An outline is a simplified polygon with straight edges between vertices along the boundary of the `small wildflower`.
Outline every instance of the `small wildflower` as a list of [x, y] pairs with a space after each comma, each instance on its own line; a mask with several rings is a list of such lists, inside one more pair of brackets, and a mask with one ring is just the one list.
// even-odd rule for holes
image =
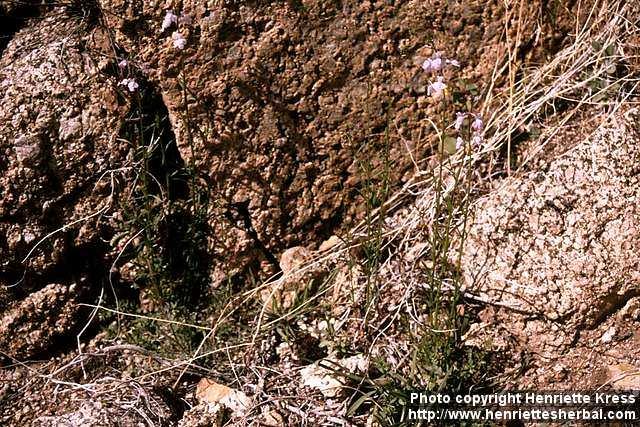
[[167, 12], [163, 20], [161, 30], [163, 32], [169, 28], [173, 25], [176, 25], [178, 22], [178, 16], [177, 16], [171, 11], [167, 11]]
[[443, 63], [442, 59], [438, 56], [437, 56], [431, 59], [431, 70], [434, 71], [439, 71], [442, 69]]
[[478, 147], [482, 144], [483, 139], [481, 135], [477, 133], [473, 135], [471, 142], [473, 146], [477, 148]]
[[176, 31], [172, 34], [173, 46], [175, 46], [173, 47], [181, 50], [185, 48], [187, 42], [183, 35], [180, 32]]
[[119, 85], [121, 85], [126, 86], [130, 93], [131, 92], [135, 92], [139, 87], [138, 83], [135, 80], [131, 78], [126, 78], [121, 81], [120, 81]]
[[118, 67], [122, 70], [126, 69], [127, 65], [128, 67], [128, 62], [125, 58], [118, 63]]
[[464, 145], [464, 141], [459, 135], [456, 140], [456, 150], [460, 150]]
[[430, 83], [428, 87], [428, 95], [434, 96], [434, 97], [438, 98], [443, 95], [444, 88], [445, 90], [447, 86], [444, 82], [444, 78], [441, 76], [439, 76], [436, 81], [437, 82]]
[[471, 128], [475, 131], [479, 132], [482, 131], [484, 125], [483, 121], [479, 115], [475, 115], [475, 118], [471, 125]]
[[422, 67], [424, 71], [429, 72], [436, 72], [441, 70], [443, 65], [443, 62], [439, 55], [427, 59], [423, 62]]
[[432, 57], [427, 59], [423, 62], [422, 67], [425, 72], [434, 73], [441, 71], [445, 66], [449, 66], [460, 67], [460, 62], [454, 59], [442, 59], [443, 52], [436, 52]]
[[460, 130], [466, 117], [466, 113], [458, 112], [456, 114], [456, 119], [454, 124], [454, 128], [458, 131]]

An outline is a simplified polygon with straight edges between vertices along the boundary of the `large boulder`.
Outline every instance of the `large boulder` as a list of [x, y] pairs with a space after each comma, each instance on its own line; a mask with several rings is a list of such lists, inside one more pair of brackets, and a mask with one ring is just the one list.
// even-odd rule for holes
[[[0, 342], [15, 342], [2, 350], [14, 356], [26, 357], [45, 349], [51, 337], [45, 332], [39, 336], [36, 346], [18, 341], [31, 339], [19, 332], [38, 328], [37, 318], [55, 320], [55, 313], [64, 313], [65, 320], [52, 329], [66, 329], [75, 324], [68, 318], [76, 310], [56, 305], [72, 301], [65, 288], [75, 284], [74, 293], [96, 294], [109, 266], [102, 256], [109, 250], [103, 239], [108, 235], [109, 221], [104, 216], [113, 202], [115, 170], [122, 166], [128, 150], [127, 144], [116, 138], [128, 107], [115, 86], [103, 72], [106, 63], [98, 53], [106, 48], [106, 33], [79, 18], [61, 13], [53, 14], [33, 21], [24, 29], [15, 34], [0, 60], [0, 249], [0, 313], [5, 309], [12, 320], [0, 329]], [[51, 283], [57, 296], [50, 300], [36, 296], [41, 305], [18, 301]], [[55, 305], [53, 312], [33, 314], [33, 307], [46, 311]], [[20, 319], [34, 323], [23, 328], [17, 324]], [[18, 313], [23, 308], [29, 312]], [[64, 331], [56, 330], [56, 336]]]
[[[205, 207], [210, 237], [193, 243], [210, 259], [212, 284], [252, 271], [276, 272], [278, 255], [289, 247], [314, 245], [361, 216], [369, 185], [398, 183], [431, 151], [435, 136], [428, 119], [443, 107], [425, 94], [429, 76], [419, 67], [422, 60], [437, 51], [462, 63], [455, 76], [481, 82], [492, 75], [494, 61], [506, 52], [502, 23], [493, 18], [504, 13], [502, 1], [440, 8], [435, 2], [337, 2], [321, 0], [261, 2], [179, 2], [159, 1], [102, 0], [61, 5], [49, 1], [0, 2], [3, 18], [13, 19], [11, 26], [3, 26], [0, 71], [0, 312], [13, 318], [5, 333], [33, 330], [31, 325], [19, 325], [20, 319], [36, 319], [31, 312], [20, 313], [22, 299], [51, 285], [63, 298], [48, 302], [62, 317], [69, 335], [76, 323], [77, 310], [58, 306], [92, 300], [105, 286], [115, 258], [114, 274], [135, 281], [135, 268], [122, 268], [130, 254], [120, 255], [125, 245], [136, 246], [116, 209], [136, 175], [132, 145], [126, 135], [128, 113], [134, 108], [170, 115], [171, 127], [165, 135], [175, 135], [179, 150], [174, 163], [191, 165], [198, 175], [196, 180], [210, 193], [211, 203]], [[522, 47], [519, 59], [558, 42], [557, 34], [550, 30]], [[13, 356], [28, 357], [46, 349], [50, 338], [66, 335], [60, 329], [40, 337], [42, 345], [19, 344]], [[524, 16], [532, 22], [539, 17], [534, 1]], [[508, 15], [509, 31], [516, 31], [517, 17]], [[154, 246], [171, 246], [177, 239], [166, 238]], [[180, 248], [171, 254], [175, 265], [180, 264]], [[176, 20], [166, 19], [169, 11], [176, 13]], [[62, 290], [74, 286], [72, 295]], [[24, 17], [42, 14], [32, 21]], [[557, 19], [559, 26], [570, 21]]]
[[[476, 82], [490, 79], [495, 61], [506, 53], [503, 22], [494, 17], [504, 13], [502, 2], [451, 4], [444, 8], [437, 2], [339, 2], [320, 0], [257, 2], [230, 2], [100, 0], [105, 19], [130, 62], [147, 73], [161, 87], [184, 160], [191, 159], [214, 191], [215, 202], [212, 207], [213, 254], [219, 261], [212, 272], [215, 283], [241, 271], [257, 260], [269, 261], [277, 271], [277, 255], [287, 248], [322, 241], [361, 215], [367, 178], [380, 183], [385, 173], [384, 157], [394, 166], [388, 170], [390, 183], [398, 183], [405, 173], [413, 173], [413, 160], [421, 162], [432, 147], [433, 137], [428, 119], [441, 107], [426, 95], [427, 76], [419, 66], [424, 58], [439, 50], [459, 60], [464, 67], [455, 74]], [[547, 30], [542, 37], [522, 46], [521, 57], [527, 57], [535, 49], [552, 46], [561, 39], [540, 17], [540, 9], [532, 1], [523, 17], [533, 23], [538, 16]], [[571, 22], [561, 17], [555, 23], [560, 27]], [[515, 29], [516, 15], [507, 17]], [[184, 40], [183, 50], [174, 42]], [[362, 170], [371, 168], [369, 176]]]
[[[474, 326], [467, 338], [474, 343], [497, 347], [506, 346], [513, 355], [517, 347], [532, 356], [537, 385], [545, 385], [544, 374], [553, 379], [563, 368], [573, 375], [562, 385], [570, 387], [589, 377], [582, 375], [591, 368], [590, 357], [596, 357], [595, 366], [613, 362], [612, 355], [625, 347], [624, 363], [637, 364], [640, 351], [635, 336], [636, 298], [640, 293], [640, 177], [639, 118], [636, 110], [604, 120], [593, 134], [548, 164], [546, 168], [504, 180], [499, 187], [474, 207], [475, 217], [466, 242], [462, 264], [470, 293], [490, 304], [481, 315], [483, 324]], [[585, 356], [565, 367], [560, 363], [567, 353]], [[599, 346], [598, 354], [588, 350], [592, 345]]]

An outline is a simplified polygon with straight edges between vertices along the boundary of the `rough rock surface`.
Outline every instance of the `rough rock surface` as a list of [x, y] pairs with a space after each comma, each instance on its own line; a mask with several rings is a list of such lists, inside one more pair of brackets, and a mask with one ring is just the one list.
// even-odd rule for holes
[[[107, 248], [101, 249], [100, 239], [106, 222], [100, 215], [111, 201], [112, 181], [108, 172], [122, 165], [128, 148], [116, 139], [122, 117], [127, 107], [101, 69], [105, 64], [96, 61], [106, 35], [80, 18], [53, 12], [49, 17], [36, 20], [15, 35], [0, 60], [0, 217], [0, 310], [11, 309], [18, 299], [53, 282], [58, 283], [56, 292], [67, 294], [62, 288], [76, 283], [76, 293], [98, 285], [90, 279], [109, 269], [102, 258]], [[2, 333], [24, 330], [13, 323], [2, 327], [0, 341], [5, 342], [22, 338]], [[12, 312], [13, 319], [33, 320], [39, 316], [45, 318], [53, 313], [24, 313], [20, 315]], [[38, 350], [26, 343], [19, 355], [30, 356], [28, 349]], [[43, 333], [38, 349], [44, 349], [48, 335]], [[37, 328], [37, 324], [25, 326], [26, 330]], [[53, 299], [41, 308], [54, 304]], [[65, 314], [71, 311], [58, 307]], [[74, 324], [66, 319], [65, 326]]]
[[[640, 250], [640, 177], [639, 118], [635, 110], [603, 122], [591, 137], [548, 164], [546, 169], [505, 180], [498, 189], [479, 202], [475, 209], [476, 214], [465, 249], [463, 263], [469, 292], [495, 304], [481, 315], [483, 322], [480, 335], [489, 340], [487, 344], [496, 346], [513, 344], [535, 355], [534, 359], [548, 371], [571, 346], [571, 354], [581, 353], [581, 348], [598, 342], [607, 343], [610, 351], [615, 347], [611, 342], [614, 336], [626, 336], [610, 329], [617, 313], [640, 294], [640, 264], [637, 255]], [[635, 330], [633, 317], [629, 313], [617, 332]], [[585, 366], [573, 366], [573, 380], [579, 380], [579, 373]], [[635, 359], [634, 352], [629, 351], [628, 358]], [[627, 339], [635, 339], [633, 332]]]
[[[462, 77], [483, 80], [489, 76], [494, 60], [504, 52], [503, 23], [495, 21], [493, 12], [501, 14], [502, 2], [455, 5], [445, 11], [426, 2], [337, 2], [322, 1], [247, 3], [102, 0], [97, 2], [72, 2], [61, 8], [50, 2], [0, 2], [8, 26], [3, 27], [0, 68], [0, 310], [9, 310], [21, 299], [53, 282], [65, 287], [75, 283], [77, 292], [97, 293], [111, 264], [109, 243], [117, 226], [112, 208], [125, 169], [131, 148], [121, 133], [131, 97], [119, 83], [123, 78], [135, 78], [142, 88], [157, 87], [170, 115], [183, 159], [193, 160], [215, 198], [210, 208], [213, 241], [208, 251], [212, 259], [214, 284], [249, 267], [277, 270], [277, 255], [287, 248], [321, 241], [357, 215], [362, 187], [362, 161], [380, 168], [380, 154], [388, 146], [390, 159], [398, 165], [391, 180], [396, 182], [411, 165], [408, 149], [418, 161], [429, 151], [426, 117], [438, 109], [424, 93], [428, 81], [418, 64], [437, 49], [456, 56], [463, 65]], [[557, 35], [550, 29], [522, 52], [525, 57], [534, 48], [549, 48], [558, 43]], [[177, 23], [162, 31], [161, 22], [169, 9], [181, 16]], [[174, 47], [174, 30], [187, 39], [184, 50]], [[124, 58], [129, 64], [121, 69], [117, 65]], [[532, 4], [532, 19], [539, 13]]]
[[[436, 2], [415, 1], [375, 2], [340, 2], [317, 0], [236, 3], [232, 2], [169, 1], [143, 2], [124, 0], [100, 0], [107, 22], [130, 62], [147, 73], [162, 89], [184, 159], [193, 158], [216, 192], [216, 209], [211, 216], [216, 240], [213, 250], [220, 262], [213, 275], [216, 282], [238, 271], [268, 251], [272, 265], [285, 248], [326, 239], [338, 227], [357, 217], [363, 176], [360, 163], [364, 161], [380, 162], [380, 154], [388, 144], [394, 167], [392, 181], [397, 182], [412, 165], [408, 149], [419, 162], [429, 150], [428, 118], [437, 108], [426, 93], [427, 79], [418, 64], [436, 49], [461, 61], [464, 77], [474, 81], [487, 81], [497, 58], [505, 54], [504, 23], [494, 17], [502, 14], [503, 2], [459, 2], [443, 8]], [[523, 45], [522, 57], [531, 54], [532, 48], [555, 46], [562, 37], [549, 26], [541, 38]], [[168, 9], [181, 16], [177, 23], [162, 31], [163, 19]], [[532, 23], [542, 10], [532, 2], [523, 16]], [[178, 33], [187, 40], [184, 50], [177, 49], [172, 42]]]
[[[418, 64], [439, 49], [463, 63], [459, 75], [475, 82], [487, 80], [505, 49], [502, 2], [460, 2], [444, 8], [438, 1], [338, 2], [323, 0], [259, 2], [102, 0], [68, 3], [66, 7], [52, 7], [55, 2], [25, 1], [42, 6], [26, 14], [42, 14], [34, 20], [15, 19], [16, 31], [1, 28], [0, 61], [0, 344], [1, 357], [24, 359], [63, 351], [55, 346], [59, 339], [71, 335], [79, 319], [76, 304], [97, 295], [108, 275], [114, 249], [110, 245], [119, 216], [112, 210], [123, 171], [130, 166], [131, 146], [120, 133], [130, 107], [129, 96], [117, 82], [134, 77], [142, 87], [155, 86], [167, 107], [183, 158], [195, 165], [215, 197], [209, 216], [215, 239], [209, 251], [214, 263], [214, 283], [266, 260], [273, 262], [285, 248], [320, 242], [357, 216], [363, 184], [362, 162], [370, 161], [375, 172], [385, 149], [396, 166], [390, 181], [399, 182], [412, 165], [407, 150], [420, 162], [431, 148], [427, 120], [438, 108], [426, 94], [427, 79]], [[11, 425], [105, 425], [114, 418], [129, 424], [167, 418], [168, 408], [151, 384], [139, 386], [128, 375], [116, 376], [116, 361], [110, 360], [106, 369], [88, 380], [80, 374], [45, 376], [61, 366], [26, 365], [0, 371], [0, 423]], [[558, 17], [552, 29], [540, 15], [540, 2], [529, 2], [523, 28], [535, 21], [542, 30], [523, 36], [519, 60], [540, 48], [553, 50], [562, 38], [564, 21]], [[162, 17], [171, 9], [182, 16], [178, 23], [161, 32]], [[14, 13], [17, 2], [0, 2], [1, 13]], [[186, 41], [185, 49], [176, 48], [177, 30]], [[144, 362], [137, 360], [123, 370]], [[116, 66], [124, 58], [128, 66]]]
[[79, 309], [74, 300], [73, 289], [60, 284], [53, 284], [33, 293], [10, 309], [1, 317], [0, 328], [0, 346], [3, 352], [17, 358], [24, 358], [41, 353], [57, 338], [64, 337], [75, 323], [74, 317]]

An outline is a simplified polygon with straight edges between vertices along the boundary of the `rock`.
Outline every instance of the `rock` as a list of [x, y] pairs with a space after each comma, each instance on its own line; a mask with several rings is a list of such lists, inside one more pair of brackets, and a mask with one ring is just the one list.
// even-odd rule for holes
[[297, 246], [285, 250], [281, 256], [279, 264], [282, 271], [283, 275], [290, 275], [306, 263], [311, 260], [312, 256], [309, 250], [304, 247]]
[[[532, 353], [542, 369], [549, 369], [569, 348], [577, 356], [582, 346], [588, 346], [591, 339], [609, 344], [628, 335], [627, 330], [636, 328], [627, 320], [620, 324], [604, 323], [607, 318], [621, 309], [637, 294], [640, 287], [640, 261], [636, 255], [640, 250], [640, 153], [637, 111], [631, 110], [624, 114], [619, 113], [599, 128], [595, 133], [562, 156], [552, 161], [546, 169], [506, 179], [498, 189], [481, 200], [477, 205], [464, 250], [462, 264], [468, 291], [498, 308], [490, 326], [483, 327], [481, 332], [489, 335], [480, 341], [491, 342], [491, 337], [501, 336], [518, 344], [524, 351]], [[572, 365], [574, 379], [577, 370], [586, 368]]]
[[201, 402], [214, 405], [219, 404], [227, 408], [237, 415], [243, 415], [252, 408], [253, 404], [252, 400], [244, 393], [221, 384], [207, 378], [203, 378], [198, 383], [196, 391], [196, 396]]
[[[395, 182], [414, 167], [401, 140], [413, 141], [425, 136], [427, 109], [416, 109], [420, 88], [428, 83], [418, 61], [432, 54], [434, 49], [446, 49], [464, 65], [461, 77], [489, 81], [496, 60], [506, 53], [502, 24], [492, 18], [503, 13], [503, 2], [493, 0], [482, 5], [489, 13], [479, 13], [473, 23], [466, 19], [467, 8], [460, 5], [442, 8], [417, 0], [405, 2], [378, 2], [368, 8], [316, 0], [304, 2], [304, 11], [288, 2], [269, 2], [237, 5], [189, 0], [174, 4], [164, 2], [142, 3], [132, 0], [99, 0], [99, 7], [110, 12], [103, 17], [118, 43], [134, 66], [147, 71], [151, 80], [160, 86], [183, 159], [192, 160], [219, 198], [210, 214], [216, 263], [211, 277], [218, 283], [249, 268], [257, 259], [265, 260], [291, 246], [315, 243], [363, 218], [360, 161], [370, 158], [378, 168], [379, 154], [389, 147], [391, 182]], [[546, 28], [545, 19], [538, 19], [540, 7], [535, 1], [524, 8], [522, 28], [538, 23]], [[172, 8], [178, 15], [190, 17], [164, 31], [160, 30], [166, 11]], [[439, 30], [458, 20], [466, 25], [455, 37]], [[419, 144], [412, 149], [412, 156], [420, 162], [429, 151], [429, 144]], [[187, 39], [184, 49], [175, 49], [171, 37], [175, 30]], [[559, 15], [555, 23], [560, 28], [573, 29], [573, 14], [569, 20]], [[185, 82], [191, 94], [185, 101], [181, 81]], [[389, 111], [400, 126], [389, 126]], [[184, 116], [185, 102], [189, 108], [189, 117]]]
[[629, 300], [622, 309], [618, 312], [618, 316], [623, 320], [640, 320], [640, 297], [634, 297]]
[[300, 370], [301, 384], [318, 390], [327, 398], [334, 398], [338, 396], [345, 385], [346, 381], [344, 377], [340, 377], [335, 371], [343, 371], [347, 374], [362, 374], [367, 371], [369, 364], [368, 360], [362, 355], [357, 355], [342, 359], [329, 358], [321, 360]]
[[67, 336], [72, 328], [76, 323], [76, 316], [79, 308], [75, 303], [73, 294], [66, 285], [51, 284], [37, 292], [33, 293], [2, 315], [0, 325], [0, 346], [4, 354], [16, 359], [21, 359], [39, 354], [47, 349], [49, 345], [53, 344], [58, 340]]
[[286, 250], [281, 256], [280, 263], [280, 267], [282, 271], [282, 276], [274, 282], [260, 291], [260, 297], [262, 302], [266, 307], [268, 311], [273, 312], [279, 309], [284, 310], [290, 309], [293, 305], [297, 297], [303, 293], [311, 283], [309, 282], [319, 275], [319, 271], [313, 270], [303, 272], [298, 270], [306, 264], [312, 259], [312, 255], [310, 251], [303, 247], [294, 247]]
[[[77, 320], [74, 294], [99, 292], [86, 285], [105, 278], [104, 255], [110, 250], [102, 245], [108, 222], [95, 213], [109, 206], [113, 189], [107, 172], [122, 167], [129, 149], [127, 143], [116, 138], [128, 106], [119, 96], [114, 79], [105, 75], [94, 58], [102, 49], [97, 43], [105, 38], [100, 29], [69, 15], [61, 8], [32, 21], [21, 19], [23, 29], [9, 36], [10, 41], [0, 58], [0, 209], [0, 288], [9, 287], [0, 298], [0, 317], [4, 318], [0, 333], [1, 346], [16, 358], [28, 357], [44, 351], [60, 337], [69, 333]], [[69, 291], [75, 282], [76, 291]]]
[[32, 135], [30, 136], [20, 136], [15, 140], [14, 147], [16, 158], [19, 164], [29, 166], [37, 166], [41, 153], [41, 147], [40, 149], [41, 141], [37, 135]]
[[624, 364], [608, 365], [608, 379], [613, 387], [619, 390], [640, 390], [640, 369], [632, 365], [622, 363]]
[[600, 339], [600, 342], [604, 344], [611, 342], [614, 337], [615, 337], [616, 333], [616, 328], [613, 326], [608, 329], [602, 335]]
[[[401, 185], [430, 151], [428, 118], [435, 109], [424, 93], [428, 80], [419, 68], [420, 61], [442, 47], [463, 63], [460, 79], [487, 81], [506, 49], [503, 21], [494, 19], [503, 11], [503, 1], [492, 0], [470, 12], [461, 4], [445, 10], [423, 1], [354, 3], [308, 0], [301, 9], [293, 2], [143, 2], [136, 0], [110, 0], [59, 2], [29, 0], [25, 2], [0, 1], [1, 15], [13, 24], [0, 29], [0, 313], [0, 345], [11, 357], [26, 358], [64, 351], [64, 342], [78, 327], [78, 302], [94, 301], [129, 235], [121, 230], [124, 216], [113, 207], [137, 176], [130, 135], [126, 131], [136, 106], [131, 100], [146, 90], [153, 91], [167, 111], [180, 153], [215, 199], [205, 208], [210, 234], [203, 250], [212, 265], [212, 286], [257, 271], [259, 277], [276, 272], [278, 253], [285, 276], [264, 303], [290, 307], [316, 273], [297, 275], [295, 271], [308, 257], [301, 245], [312, 246], [363, 217], [363, 179], [375, 181], [375, 177], [363, 176], [362, 161], [370, 162], [374, 172], [382, 167], [381, 151], [394, 165], [387, 180]], [[47, 389], [47, 400], [31, 388], [30, 405], [16, 405], [15, 419], [0, 418], [0, 423], [24, 425], [38, 417], [54, 424], [162, 423], [171, 417], [162, 397], [151, 388], [108, 379], [73, 389], [68, 402], [60, 402], [52, 387]], [[210, 384], [213, 403], [201, 404], [188, 413], [216, 424], [221, 422], [217, 404], [243, 413], [249, 403], [241, 392]], [[521, 28], [540, 22], [540, 34], [547, 34], [545, 20], [538, 19], [539, 2], [526, 3]], [[120, 281], [134, 281], [140, 272], [123, 251]], [[344, 272], [343, 289], [357, 286], [360, 274]], [[162, 20], [170, 7], [181, 17], [163, 30]], [[518, 56], [530, 57], [539, 46], [536, 37], [532, 48], [524, 47]], [[574, 24], [559, 17], [554, 23], [560, 32]], [[454, 39], [439, 29], [456, 22]], [[322, 385], [324, 374], [318, 370], [312, 384]], [[322, 250], [329, 250], [338, 243], [331, 237]], [[23, 14], [39, 15], [36, 20], [21, 19]], [[612, 297], [613, 310], [622, 298]], [[57, 407], [43, 409], [55, 399]], [[263, 418], [277, 424], [277, 416]], [[145, 299], [144, 309], [154, 309]]]
[[342, 243], [342, 239], [341, 239], [337, 236], [334, 235], [320, 244], [318, 251], [320, 252], [324, 252], [329, 250], [341, 244]]

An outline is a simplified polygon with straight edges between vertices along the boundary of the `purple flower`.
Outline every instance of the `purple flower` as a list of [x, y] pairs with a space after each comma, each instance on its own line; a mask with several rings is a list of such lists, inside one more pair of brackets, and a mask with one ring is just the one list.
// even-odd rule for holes
[[436, 56], [427, 59], [423, 62], [422, 66], [423, 70], [427, 72], [436, 72], [441, 70], [443, 66], [443, 62], [440, 56]]
[[180, 32], [176, 31], [172, 34], [173, 46], [175, 46], [173, 47], [181, 50], [185, 48], [187, 42], [183, 35]]
[[431, 60], [431, 67], [432, 71], [440, 71], [442, 68], [443, 62], [441, 58], [440, 57], [436, 57]]
[[456, 150], [459, 150], [464, 147], [464, 141], [459, 135], [456, 140]]
[[423, 62], [422, 67], [425, 72], [431, 72], [431, 59], [427, 59]]
[[423, 70], [430, 73], [434, 73], [442, 70], [445, 66], [452, 66], [459, 67], [460, 65], [459, 61], [452, 59], [442, 59], [443, 52], [437, 52], [432, 55], [432, 57], [425, 60], [422, 65]]
[[443, 94], [444, 88], [445, 90], [447, 86], [444, 82], [444, 78], [442, 76], [438, 76], [436, 82], [430, 83], [428, 87], [428, 95], [431, 95], [437, 98], [441, 97]]
[[481, 135], [476, 133], [476, 134], [473, 135], [471, 142], [473, 146], [477, 148], [478, 147], [482, 144], [483, 139]]
[[135, 92], [139, 87], [138, 83], [133, 79], [131, 78], [126, 78], [119, 82], [119, 86], [120, 85], [126, 86], [130, 93], [131, 92]]
[[479, 132], [482, 131], [484, 125], [483, 121], [479, 115], [474, 115], [474, 120], [471, 125], [471, 128], [475, 131]]
[[127, 65], [128, 67], [128, 62], [125, 58], [118, 63], [118, 67], [122, 70], [126, 69]]
[[456, 114], [456, 119], [454, 124], [454, 128], [458, 131], [460, 130], [462, 126], [467, 114], [466, 113], [458, 112]]
[[169, 28], [173, 25], [176, 25], [178, 22], [178, 16], [177, 16], [171, 11], [167, 11], [167, 12], [163, 20], [161, 30], [163, 32]]

